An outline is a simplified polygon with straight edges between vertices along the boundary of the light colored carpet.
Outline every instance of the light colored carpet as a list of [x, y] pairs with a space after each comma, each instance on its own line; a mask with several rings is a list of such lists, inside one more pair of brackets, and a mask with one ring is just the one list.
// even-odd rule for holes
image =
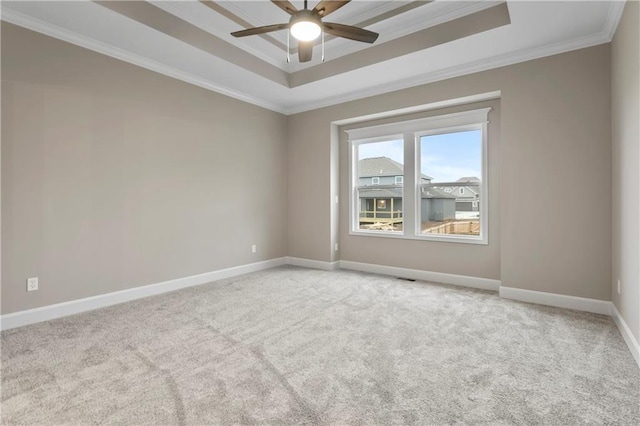
[[511, 302], [489, 292], [345, 271], [328, 272], [291, 267], [282, 267], [2, 333], [2, 421], [6, 424], [281, 424], [607, 424], [640, 425], [640, 372], [610, 317]]

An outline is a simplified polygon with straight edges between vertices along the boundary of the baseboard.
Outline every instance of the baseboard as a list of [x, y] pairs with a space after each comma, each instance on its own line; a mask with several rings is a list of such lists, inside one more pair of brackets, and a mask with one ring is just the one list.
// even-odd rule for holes
[[616, 307], [614, 303], [611, 303], [611, 311], [610, 313], [613, 320], [617, 326], [621, 334], [631, 353], [640, 368], [640, 346], [624, 319]]
[[606, 301], [500, 286], [500, 280], [473, 277], [348, 261], [328, 262], [292, 257], [283, 257], [210, 272], [76, 300], [17, 312], [0, 316], [0, 331], [63, 317], [113, 305], [207, 283], [244, 274], [268, 269], [286, 264], [321, 270], [334, 270], [338, 268], [381, 274], [495, 291], [499, 291], [500, 297], [531, 303], [589, 312], [611, 316], [619, 329], [634, 358], [640, 367], [640, 346], [614, 304]]
[[549, 306], [575, 310], [605, 315], [611, 315], [611, 302], [602, 300], [578, 297], [516, 288], [501, 286], [499, 290], [500, 297], [519, 301]]
[[327, 262], [295, 257], [286, 257], [286, 262], [287, 264], [301, 267], [331, 271], [332, 270], [338, 269], [338, 262]]
[[205, 284], [214, 281], [244, 274], [263, 270], [287, 264], [287, 258], [283, 257], [239, 266], [181, 278], [90, 297], [36, 308], [8, 314], [0, 316], [0, 330], [6, 330], [26, 325], [54, 319], [117, 304], [173, 291], [193, 286]]
[[497, 291], [500, 287], [500, 281], [498, 280], [436, 272], [427, 271], [396, 267], [373, 264], [348, 261], [340, 261], [340, 268], [373, 273], [434, 282], [476, 288], [486, 290]]

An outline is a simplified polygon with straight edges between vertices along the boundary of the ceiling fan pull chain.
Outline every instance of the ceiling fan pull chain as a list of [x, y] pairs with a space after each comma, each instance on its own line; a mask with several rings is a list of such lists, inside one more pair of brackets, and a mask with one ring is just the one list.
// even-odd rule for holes
[[322, 37], [321, 41], [322, 49], [322, 62], [325, 62], [325, 35], [324, 28], [322, 28]]
[[286, 57], [287, 59], [287, 63], [290, 63], [290, 31], [287, 31], [287, 53]]

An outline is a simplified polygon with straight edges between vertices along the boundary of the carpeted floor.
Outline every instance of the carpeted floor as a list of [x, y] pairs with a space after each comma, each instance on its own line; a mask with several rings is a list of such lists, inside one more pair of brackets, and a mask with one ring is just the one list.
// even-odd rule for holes
[[104, 423], [165, 425], [174, 424], [488, 424], [492, 425], [537, 424], [640, 424], [640, 372], [610, 317], [519, 303], [499, 298], [496, 293], [345, 271], [330, 272], [290, 267], [282, 267], [2, 333], [2, 420], [4, 424], [87, 424]]

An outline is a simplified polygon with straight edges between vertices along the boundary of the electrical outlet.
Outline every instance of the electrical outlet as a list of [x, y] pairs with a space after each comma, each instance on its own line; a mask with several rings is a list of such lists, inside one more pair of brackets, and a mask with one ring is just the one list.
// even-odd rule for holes
[[333, 250], [338, 251], [338, 243], [335, 243], [334, 247], [333, 245]]
[[27, 291], [29, 292], [39, 290], [38, 277], [27, 278]]
[[617, 293], [620, 294], [621, 292], [621, 282], [619, 278], [617, 281]]
[[251, 252], [253, 253], [257, 253], [257, 244], [256, 246], [255, 244], [251, 246]]

